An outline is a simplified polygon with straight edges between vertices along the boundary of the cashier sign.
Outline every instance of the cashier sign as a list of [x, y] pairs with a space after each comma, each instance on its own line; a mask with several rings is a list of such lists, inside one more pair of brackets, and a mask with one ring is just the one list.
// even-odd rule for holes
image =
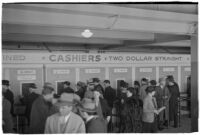
[[67, 53], [63, 54], [53, 53], [9, 53], [3, 53], [3, 63], [67, 63], [65, 64], [70, 63], [70, 64], [77, 63], [145, 63], [154, 63], [177, 62], [190, 62], [190, 55], [176, 55], [156, 54], [77, 54]]

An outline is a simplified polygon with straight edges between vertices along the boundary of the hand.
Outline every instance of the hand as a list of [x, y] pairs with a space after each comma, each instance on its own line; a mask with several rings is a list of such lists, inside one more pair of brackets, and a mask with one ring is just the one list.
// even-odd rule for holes
[[107, 116], [106, 120], [107, 118], [107, 122], [109, 122], [111, 117], [109, 116]]
[[158, 115], [159, 114], [158, 110], [154, 110], [153, 112]]

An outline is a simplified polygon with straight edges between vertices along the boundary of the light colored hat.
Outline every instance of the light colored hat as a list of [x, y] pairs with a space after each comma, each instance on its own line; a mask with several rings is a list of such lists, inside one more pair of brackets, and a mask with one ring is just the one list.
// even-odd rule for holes
[[76, 104], [74, 101], [75, 99], [74, 94], [70, 93], [64, 93], [62, 94], [61, 94], [60, 98], [59, 98], [57, 103], [55, 103], [55, 106], [59, 106], [58, 107], [62, 106], [71, 105], [72, 106]]
[[91, 100], [93, 99], [84, 98], [81, 103], [81, 106], [77, 107], [82, 111], [87, 112], [96, 112], [97, 111], [96, 108], [95, 101]]

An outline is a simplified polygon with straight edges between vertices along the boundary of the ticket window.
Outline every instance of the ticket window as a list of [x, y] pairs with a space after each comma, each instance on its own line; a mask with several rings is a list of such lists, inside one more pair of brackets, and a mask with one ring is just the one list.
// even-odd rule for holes
[[120, 96], [120, 92], [121, 94], [120, 90], [121, 92], [120, 83], [121, 81], [125, 81], [125, 79], [123, 78], [119, 79], [116, 79], [116, 86], [117, 94], [116, 92], [117, 96]]
[[56, 93], [60, 95], [62, 90], [64, 89], [64, 80], [62, 81], [56, 81]]
[[29, 94], [30, 94], [29, 90], [30, 86], [35, 82], [21, 82], [21, 94], [24, 98], [25, 97]]
[[174, 66], [169, 66], [171, 67], [159, 67], [159, 76], [160, 78], [165, 77], [167, 77], [169, 75], [173, 75], [175, 82], [178, 82], [178, 67]]
[[73, 89], [77, 88], [75, 87], [76, 81], [76, 72], [75, 68], [68, 67], [64, 67], [50, 66], [47, 65], [46, 70], [46, 82], [49, 82], [53, 84], [56, 91], [56, 92], [60, 91], [61, 83], [65, 81], [69, 81], [71, 83], [70, 86]]
[[13, 69], [11, 65], [9, 68], [6, 68], [6, 79], [10, 81], [10, 88], [12, 91], [15, 97], [16, 97], [23, 94], [23, 92], [26, 93], [26, 88], [27, 88], [29, 84], [27, 83], [34, 83], [36, 84], [38, 88], [35, 91], [36, 93], [41, 94], [42, 87], [43, 85], [43, 71], [42, 66], [35, 66], [34, 68], [34, 65], [29, 67], [29, 65], [23, 66], [25, 65], [17, 65], [17, 67], [16, 68], [13, 64]]
[[149, 81], [152, 80], [156, 80], [156, 67], [136, 67], [135, 70], [135, 79], [140, 82], [141, 82], [141, 79], [144, 78], [148, 79]]
[[131, 67], [112, 67], [110, 68], [109, 69], [109, 79], [111, 83], [111, 86], [116, 89], [118, 89], [118, 80], [123, 80], [129, 84], [130, 87], [132, 83], [132, 71]]
[[86, 84], [87, 80], [88, 80], [92, 78], [99, 78], [101, 82], [102, 83], [105, 79], [105, 68], [100, 68], [102, 67], [97, 68], [93, 68], [87, 67], [89, 68], [80, 68], [80, 81], [85, 82]]
[[181, 85], [180, 83], [181, 87], [181, 91], [180, 89], [181, 93], [188, 93], [188, 84], [190, 79], [191, 71], [191, 67], [181, 67]]

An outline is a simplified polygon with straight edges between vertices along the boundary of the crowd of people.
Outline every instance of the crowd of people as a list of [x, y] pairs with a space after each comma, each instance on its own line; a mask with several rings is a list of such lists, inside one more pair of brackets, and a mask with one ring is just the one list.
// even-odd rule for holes
[[[109, 80], [103, 80], [104, 87], [102, 86], [101, 81], [97, 78], [92, 78], [85, 83], [83, 82], [77, 82], [75, 90], [70, 87], [70, 82], [66, 81], [63, 88], [60, 92], [56, 93], [52, 84], [50, 83], [45, 83], [43, 87], [41, 95], [36, 93], [37, 86], [34, 84], [30, 85], [29, 94], [23, 97], [20, 97], [20, 102], [26, 106], [25, 115], [28, 122], [28, 127], [26, 133], [37, 134], [48, 133], [46, 134], [55, 133], [113, 133], [111, 132], [120, 133], [153, 133], [163, 129], [166, 127], [171, 126], [178, 127], [178, 101], [180, 96], [178, 84], [174, 80], [173, 76], [170, 75], [165, 78], [160, 78], [158, 83], [154, 80], [149, 80], [143, 77], [140, 82], [134, 80], [134, 86], [130, 87], [128, 83], [124, 81], [120, 81], [120, 87], [117, 91], [112, 87]], [[3, 129], [4, 133], [10, 133], [14, 132], [12, 119], [13, 115], [13, 111], [14, 97], [12, 92], [9, 88], [9, 80], [2, 80], [3, 90]]]

